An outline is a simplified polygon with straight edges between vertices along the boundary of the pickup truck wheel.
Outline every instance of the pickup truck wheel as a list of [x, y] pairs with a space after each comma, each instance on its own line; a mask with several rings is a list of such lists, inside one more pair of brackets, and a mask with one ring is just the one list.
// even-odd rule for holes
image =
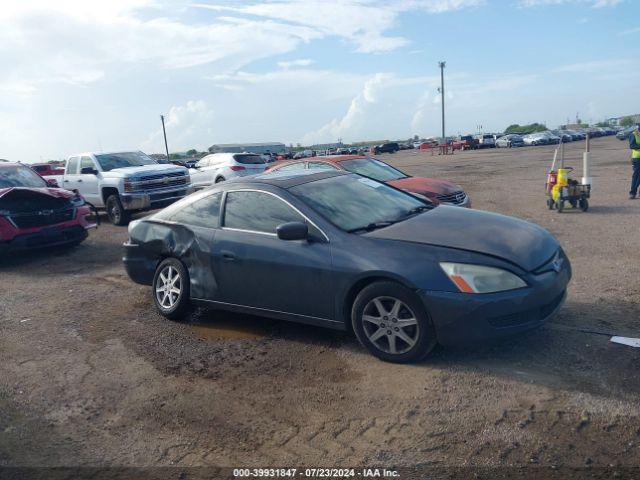
[[153, 286], [153, 296], [154, 302], [159, 313], [169, 319], [176, 320], [181, 319], [191, 311], [190, 292], [190, 282], [188, 272], [183, 263], [174, 258], [167, 258], [159, 264], [154, 275]]
[[127, 225], [130, 219], [130, 215], [123, 207], [118, 195], [113, 194], [108, 197], [106, 203], [106, 208], [108, 217], [112, 224], [120, 226]]

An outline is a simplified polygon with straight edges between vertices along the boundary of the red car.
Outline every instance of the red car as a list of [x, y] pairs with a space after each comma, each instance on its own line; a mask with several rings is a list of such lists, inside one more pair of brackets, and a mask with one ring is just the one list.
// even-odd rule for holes
[[17, 163], [4, 163], [0, 164], [0, 254], [16, 250], [21, 250], [62, 245], [77, 245], [87, 238], [89, 229], [96, 227], [91, 208], [78, 193], [58, 188], [51, 188], [44, 179], [37, 175], [30, 167]]
[[373, 157], [353, 155], [318, 157], [285, 162], [276, 162], [268, 171], [281, 171], [307, 169], [332, 169], [343, 170], [355, 173], [386, 183], [403, 190], [426, 197], [435, 204], [448, 204], [471, 208], [471, 201], [469, 197], [461, 187], [449, 181], [423, 177], [412, 177], [389, 165]]
[[66, 169], [58, 167], [54, 165], [46, 163], [42, 163], [40, 164], [33, 164], [29, 165], [37, 174], [43, 177], [47, 176], [56, 175], [63, 175]]

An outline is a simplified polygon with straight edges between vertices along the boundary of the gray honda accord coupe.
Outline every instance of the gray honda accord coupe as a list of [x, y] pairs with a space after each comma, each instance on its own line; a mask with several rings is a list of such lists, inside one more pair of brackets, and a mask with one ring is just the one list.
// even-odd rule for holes
[[571, 275], [571, 266], [557, 240], [545, 230], [526, 221], [487, 212], [433, 204], [386, 184], [354, 174], [335, 171], [303, 172], [277, 172], [228, 181], [190, 196], [153, 215], [131, 223], [123, 260], [129, 276], [136, 282], [151, 286], [154, 303], [161, 314], [171, 319], [184, 319], [194, 305], [205, 306], [344, 330], [352, 329], [361, 343], [376, 357], [393, 362], [420, 361], [437, 345], [478, 344], [493, 338], [516, 334], [540, 326], [561, 307]]

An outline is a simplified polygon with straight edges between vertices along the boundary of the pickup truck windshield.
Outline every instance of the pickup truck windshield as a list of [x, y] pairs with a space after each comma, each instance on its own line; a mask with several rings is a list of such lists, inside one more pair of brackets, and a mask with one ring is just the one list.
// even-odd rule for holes
[[126, 152], [124, 153], [102, 154], [95, 155], [95, 156], [103, 171], [109, 171], [118, 168], [123, 168], [147, 165], [156, 164], [157, 162], [150, 157], [141, 152]]
[[359, 159], [346, 160], [338, 163], [346, 170], [355, 173], [383, 182], [407, 177], [407, 175], [385, 163], [372, 158], [363, 158]]
[[43, 179], [29, 168], [21, 166], [12, 166], [8, 167], [4, 167], [0, 168], [0, 188], [10, 188], [14, 187], [33, 188], [46, 188], [47, 186]]

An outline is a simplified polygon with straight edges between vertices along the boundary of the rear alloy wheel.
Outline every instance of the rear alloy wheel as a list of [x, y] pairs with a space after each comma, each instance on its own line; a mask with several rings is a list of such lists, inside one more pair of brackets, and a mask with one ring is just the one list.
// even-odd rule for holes
[[170, 319], [174, 320], [183, 318], [191, 310], [190, 295], [190, 286], [188, 272], [184, 265], [178, 260], [174, 258], [166, 258], [157, 268], [154, 276], [153, 285], [153, 296], [154, 302], [160, 314]]
[[127, 225], [130, 219], [130, 214], [123, 207], [118, 195], [114, 194], [108, 197], [105, 205], [107, 213], [109, 219], [112, 224], [120, 226]]
[[352, 324], [359, 341], [375, 356], [383, 360], [398, 363], [405, 363], [420, 360], [433, 350], [437, 342], [434, 328], [421, 302], [412, 291], [395, 282], [376, 282], [363, 289], [357, 296], [352, 309]]

